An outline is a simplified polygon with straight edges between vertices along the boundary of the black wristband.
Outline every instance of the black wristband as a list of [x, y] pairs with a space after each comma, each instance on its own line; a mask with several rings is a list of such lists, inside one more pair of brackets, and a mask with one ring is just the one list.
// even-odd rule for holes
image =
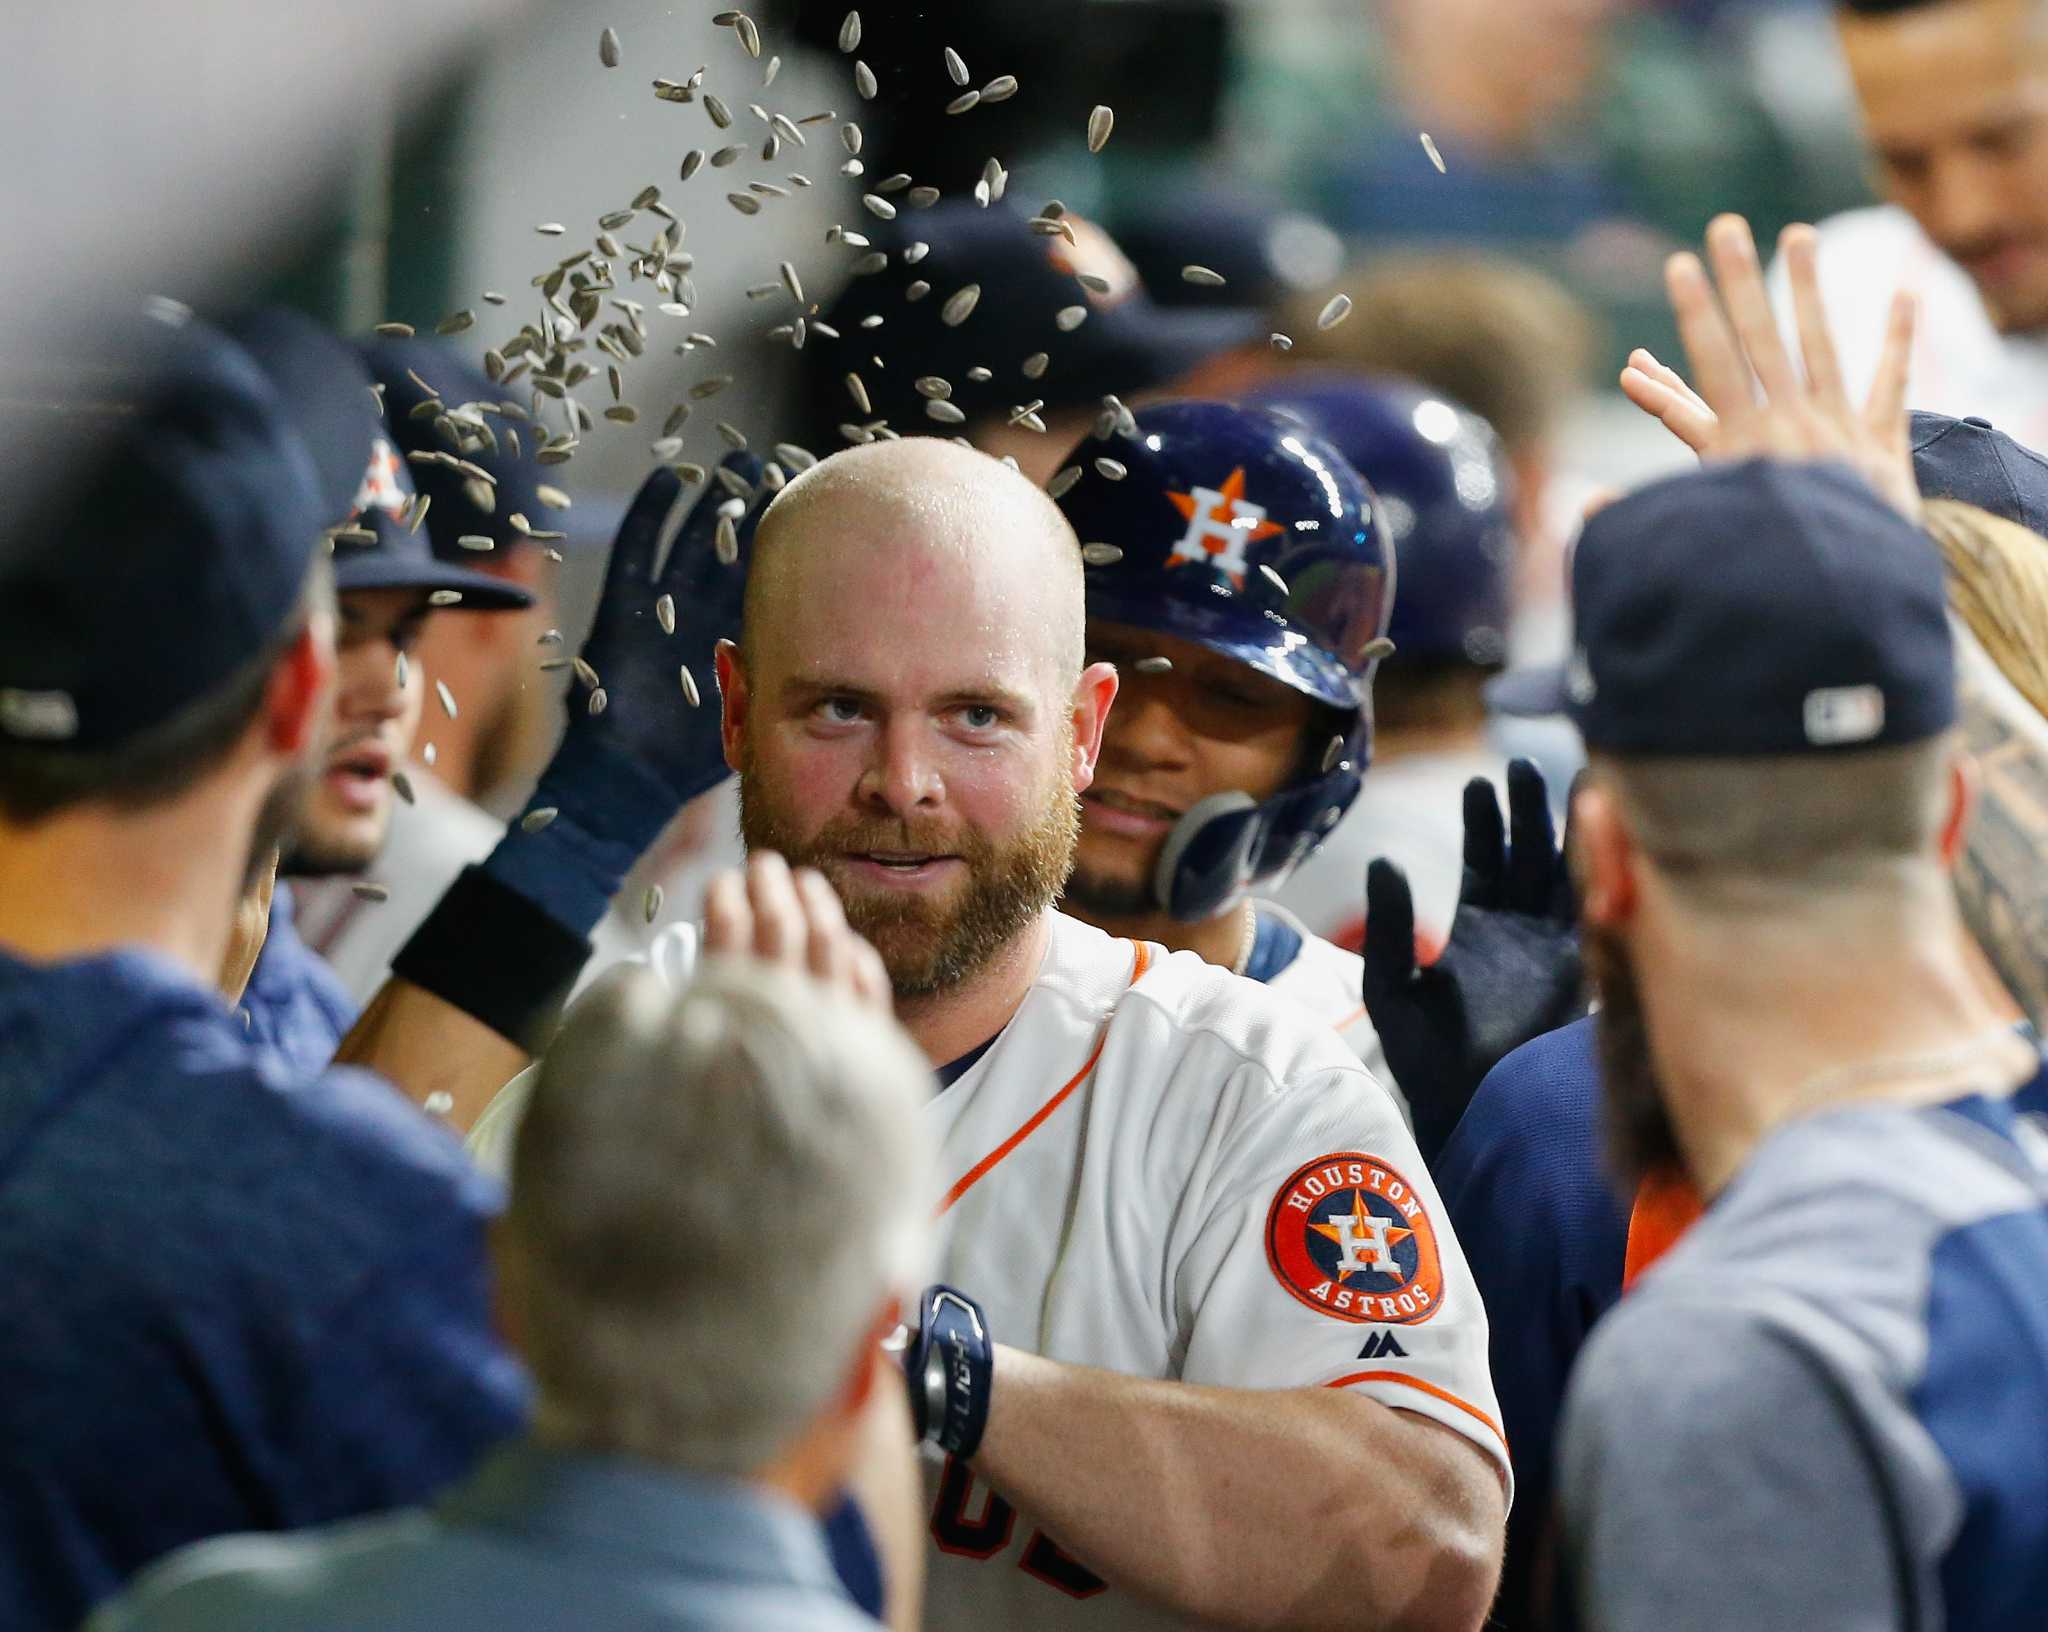
[[592, 949], [590, 940], [566, 929], [534, 903], [473, 864], [465, 868], [393, 961], [393, 972], [454, 1005], [529, 1053], [538, 1054], [545, 1044]]
[[973, 1300], [949, 1287], [935, 1284], [922, 1295], [919, 1328], [904, 1351], [904, 1364], [914, 1422], [921, 1441], [929, 1441], [962, 1461], [972, 1457], [980, 1443], [988, 1415], [993, 1373], [993, 1345], [982, 1310]]

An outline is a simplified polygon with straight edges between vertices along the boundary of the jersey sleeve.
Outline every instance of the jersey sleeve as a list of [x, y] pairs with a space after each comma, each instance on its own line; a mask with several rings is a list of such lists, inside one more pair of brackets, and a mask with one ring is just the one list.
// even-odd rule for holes
[[[516, 1134], [538, 1079], [538, 1062], [515, 1075], [494, 1097], [465, 1139], [470, 1153], [479, 1166], [502, 1180], [508, 1177]], [[683, 924], [669, 927], [655, 938], [645, 956], [622, 960], [611, 968], [643, 967], [654, 973], [673, 992], [680, 992], [693, 975], [700, 953], [699, 936], [695, 925]], [[602, 973], [570, 1005], [571, 1012], [603, 978]]]
[[1194, 1201], [1172, 1275], [1184, 1381], [1245, 1388], [1332, 1387], [1358, 1391], [1390, 1407], [1426, 1416], [1472, 1441], [1497, 1467], [1511, 1491], [1511, 1472], [1489, 1371], [1487, 1317], [1440, 1198], [1392, 1098], [1362, 1069], [1324, 1069], [1280, 1086], [1248, 1062], [1239, 1088], [1249, 1109], [1223, 1142]]
[[1816, 1363], [1796, 1353], [1786, 1339], [1742, 1311], [1650, 1299], [1628, 1301], [1592, 1336], [1568, 1394], [1559, 1469], [1564, 1509], [1565, 1584], [1588, 1630], [1650, 1627], [1672, 1632], [1769, 1625], [1809, 1632], [1847, 1632], [1912, 1624], [1901, 1598], [1901, 1558], [1885, 1521], [1886, 1501], [1875, 1462]]

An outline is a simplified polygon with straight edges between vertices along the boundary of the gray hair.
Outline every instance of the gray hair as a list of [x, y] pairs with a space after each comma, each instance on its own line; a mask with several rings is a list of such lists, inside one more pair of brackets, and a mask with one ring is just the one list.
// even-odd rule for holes
[[924, 1269], [934, 1196], [932, 1151], [919, 1113], [935, 1088], [927, 1063], [894, 1021], [798, 975], [744, 960], [709, 959], [679, 998], [647, 970], [630, 965], [606, 976], [575, 1006], [547, 1052], [515, 1146], [506, 1226], [509, 1278], [526, 1356], [540, 1388], [538, 1427], [550, 1436], [588, 1449], [629, 1453], [715, 1475], [744, 1475], [765, 1465], [816, 1417], [848, 1377], [862, 1338], [889, 1296], [912, 1292]]

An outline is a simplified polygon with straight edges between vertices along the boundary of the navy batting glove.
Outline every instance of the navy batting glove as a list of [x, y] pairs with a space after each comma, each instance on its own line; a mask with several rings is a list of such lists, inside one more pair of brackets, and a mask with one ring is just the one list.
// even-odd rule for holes
[[492, 877], [542, 907], [551, 919], [583, 935], [601, 919], [624, 876], [682, 806], [726, 778], [712, 655], [717, 641], [739, 634], [748, 549], [766, 498], [760, 460], [734, 453], [666, 544], [663, 536], [684, 489], [671, 470], [658, 470], [642, 485], [616, 536], [593, 626], [567, 696], [568, 721], [562, 740], [522, 814], [483, 867]]
[[993, 1368], [993, 1342], [980, 1306], [960, 1292], [941, 1284], [930, 1287], [920, 1300], [918, 1322], [903, 1350], [903, 1364], [918, 1441], [933, 1443], [951, 1455], [967, 1461], [979, 1447], [988, 1414]]
[[1582, 1015], [1587, 1009], [1570, 872], [1556, 839], [1543, 778], [1529, 761], [1517, 759], [1508, 766], [1509, 823], [1506, 832], [1492, 783], [1481, 777], [1468, 782], [1464, 796], [1464, 876], [1459, 903], [1445, 948], [1434, 964], [1417, 966], [1412, 898], [1402, 869], [1383, 858], [1372, 862], [1367, 875], [1367, 918], [1362, 995], [1396, 1082], [1409, 1102], [1418, 1146], [1426, 1162], [1434, 1162], [1487, 1072], [1511, 1050]]

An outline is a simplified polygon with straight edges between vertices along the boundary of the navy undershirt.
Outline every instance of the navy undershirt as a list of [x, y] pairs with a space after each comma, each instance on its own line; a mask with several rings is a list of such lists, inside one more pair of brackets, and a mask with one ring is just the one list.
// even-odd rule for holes
[[1290, 966], [1302, 948], [1304, 938], [1293, 926], [1278, 918], [1261, 914], [1256, 917], [1254, 944], [1244, 972], [1246, 978], [1262, 983], [1269, 982]]

